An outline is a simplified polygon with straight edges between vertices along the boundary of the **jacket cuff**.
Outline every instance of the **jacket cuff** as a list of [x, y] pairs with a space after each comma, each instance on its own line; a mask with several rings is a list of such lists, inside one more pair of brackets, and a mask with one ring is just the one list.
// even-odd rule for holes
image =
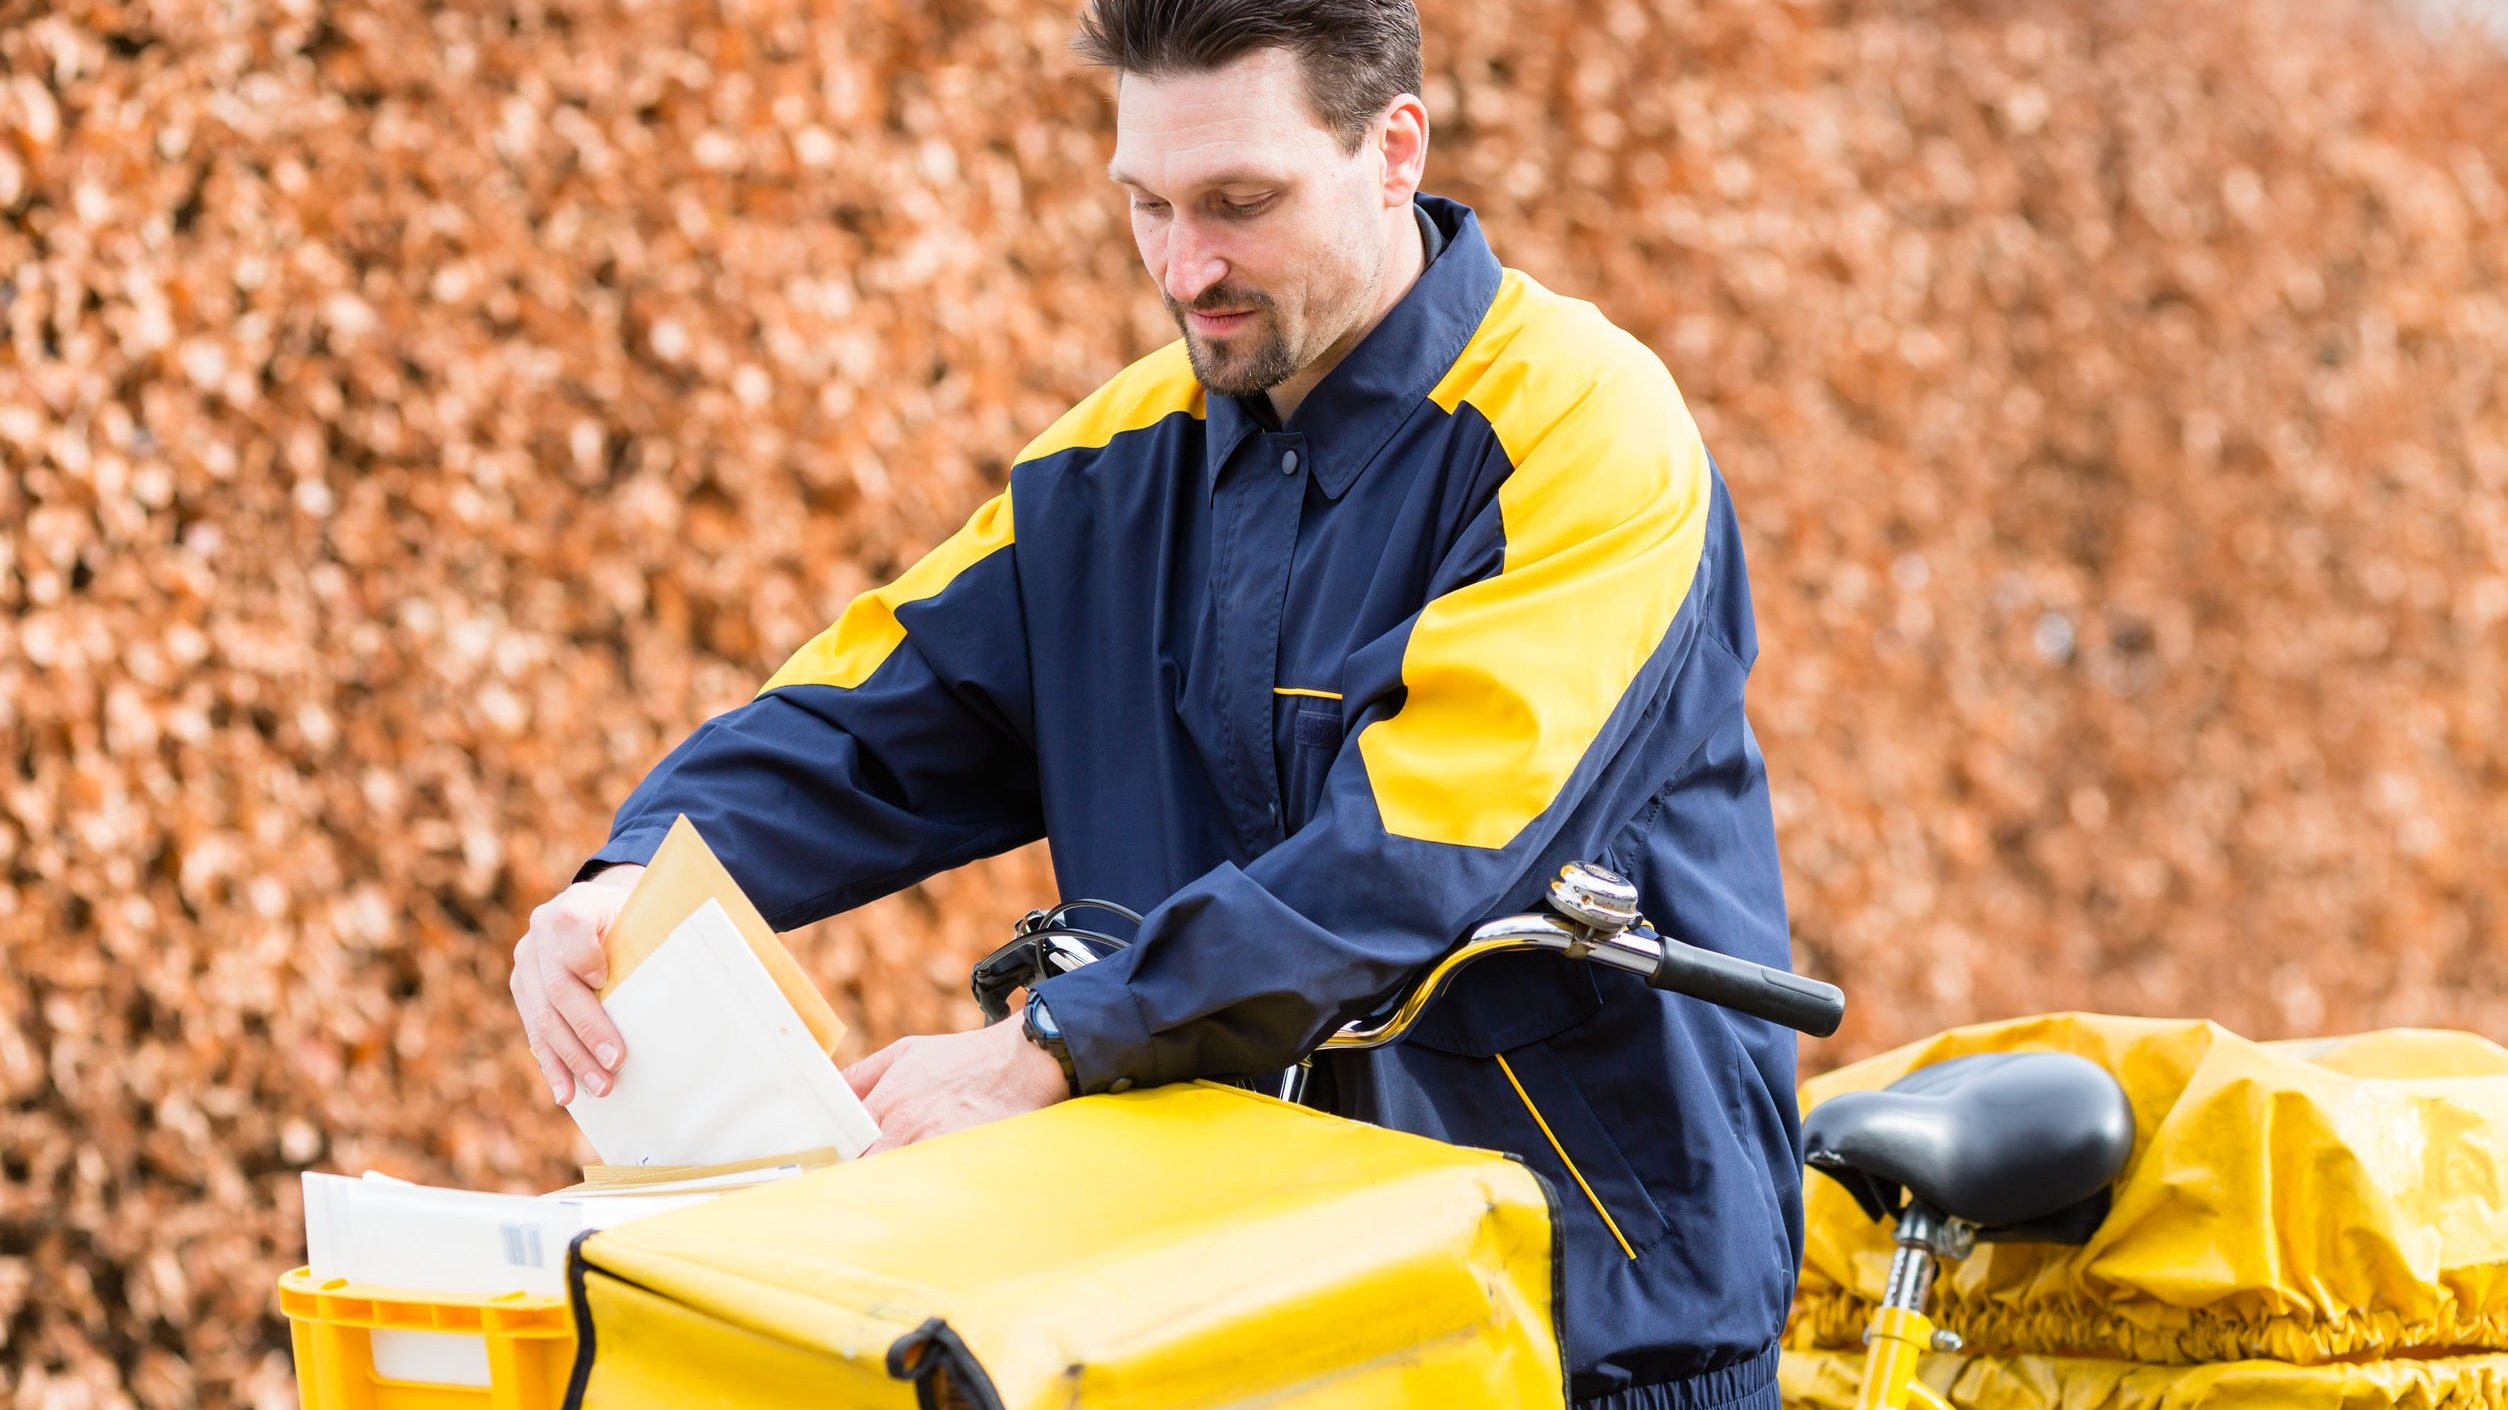
[[1063, 1036], [1079, 1092], [1084, 1095], [1124, 1091], [1178, 1079], [1156, 1073], [1150, 1034], [1119, 964], [1108, 959], [1039, 982], [1034, 992], [1042, 996]]
[[609, 866], [622, 864], [647, 865], [668, 833], [670, 822], [636, 824], [614, 835], [608, 843], [580, 866], [569, 884], [582, 882]]

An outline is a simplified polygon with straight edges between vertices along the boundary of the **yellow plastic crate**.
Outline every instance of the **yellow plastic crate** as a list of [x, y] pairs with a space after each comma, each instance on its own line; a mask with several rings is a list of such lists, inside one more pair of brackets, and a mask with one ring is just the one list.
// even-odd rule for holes
[[302, 1267], [283, 1275], [277, 1286], [281, 1311], [289, 1318], [302, 1410], [555, 1410], [562, 1403], [576, 1345], [569, 1305], [564, 1297], [518, 1293], [489, 1298], [422, 1294], [337, 1280], [317, 1281]]

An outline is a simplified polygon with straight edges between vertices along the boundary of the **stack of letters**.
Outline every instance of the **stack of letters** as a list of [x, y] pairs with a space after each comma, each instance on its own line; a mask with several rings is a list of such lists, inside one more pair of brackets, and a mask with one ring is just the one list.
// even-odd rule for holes
[[[369, 1172], [361, 1178], [309, 1172], [304, 1177], [308, 1262], [312, 1277], [392, 1289], [403, 1295], [563, 1294], [567, 1248], [582, 1233], [776, 1180], [857, 1155], [877, 1138], [877, 1128], [829, 1057], [844, 1027], [684, 817], [657, 853], [606, 936], [610, 980], [600, 994], [629, 1054], [604, 1097], [580, 1092], [567, 1108], [601, 1158], [578, 1184], [539, 1197], [432, 1188]], [[378, 1332], [373, 1346], [376, 1373], [396, 1379], [485, 1386], [485, 1349], [476, 1336]]]

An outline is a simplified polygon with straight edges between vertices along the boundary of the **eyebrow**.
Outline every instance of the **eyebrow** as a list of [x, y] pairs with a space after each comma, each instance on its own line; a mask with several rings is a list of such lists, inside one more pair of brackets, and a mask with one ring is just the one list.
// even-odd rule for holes
[[[1285, 185], [1286, 178], [1278, 173], [1247, 167], [1235, 167], [1213, 174], [1198, 183], [1204, 188], [1241, 185]], [[1138, 181], [1120, 172], [1110, 163], [1107, 169], [1107, 177], [1115, 183], [1143, 189]]]

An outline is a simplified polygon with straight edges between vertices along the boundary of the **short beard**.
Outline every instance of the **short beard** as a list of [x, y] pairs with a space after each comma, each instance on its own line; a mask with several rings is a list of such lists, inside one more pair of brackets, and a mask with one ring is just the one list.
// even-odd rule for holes
[[1300, 369], [1300, 360], [1273, 319], [1275, 307], [1268, 297], [1212, 289], [1196, 302], [1215, 310], [1235, 306], [1255, 309], [1259, 326], [1249, 334], [1240, 334], [1231, 342], [1252, 338], [1251, 346], [1228, 356], [1223, 363], [1190, 328], [1187, 306], [1162, 292], [1162, 299], [1184, 338], [1191, 368], [1202, 385], [1211, 392], [1234, 397], [1252, 397], [1286, 381]]

